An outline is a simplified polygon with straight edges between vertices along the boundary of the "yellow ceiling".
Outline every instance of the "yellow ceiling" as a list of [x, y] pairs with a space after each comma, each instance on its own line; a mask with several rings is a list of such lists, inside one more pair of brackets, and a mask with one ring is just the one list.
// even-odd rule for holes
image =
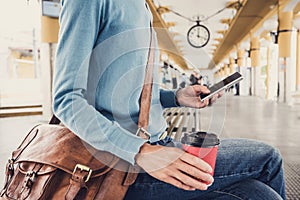
[[147, 0], [147, 4], [148, 3], [152, 13], [153, 13], [153, 26], [155, 29], [157, 33], [159, 47], [161, 51], [169, 55], [167, 56], [172, 59], [176, 63], [183, 69], [188, 69], [188, 67], [185, 61], [181, 52], [176, 44], [173, 39], [173, 37], [169, 31], [168, 30], [168, 24], [165, 23], [162, 19], [157, 10], [155, 6], [151, 0]]
[[296, 13], [300, 12], [300, 1], [295, 8], [294, 11], [294, 13], [298, 14]]
[[[212, 61], [209, 64], [208, 68], [210, 69], [214, 68], [216, 64], [220, 63], [230, 52], [233, 48], [241, 42], [248, 36], [250, 32], [258, 28], [266, 18], [272, 15], [276, 14], [278, 0], [243, 0], [241, 9], [238, 10], [235, 17], [231, 20], [224, 19], [221, 23], [229, 23], [229, 29], [223, 33], [223, 39], [218, 39], [219, 43], [213, 53]], [[170, 24], [165, 23], [162, 19], [155, 6], [152, 0], [147, 0], [148, 3], [153, 14], [153, 26], [155, 27], [158, 37], [159, 47], [163, 52], [167, 53], [169, 57], [173, 60], [183, 69], [188, 69], [187, 65], [180, 47], [174, 39], [174, 35], [168, 31], [168, 26], [174, 26], [175, 24]], [[297, 14], [300, 10], [300, 4], [299, 2], [294, 10]], [[280, 2], [289, 2], [289, 0], [280, 0]], [[167, 12], [167, 9], [163, 10], [160, 12]]]
[[231, 24], [230, 28], [228, 30], [225, 34], [223, 39], [216, 50], [214, 54], [213, 59], [208, 68], [214, 68], [215, 64], [217, 64], [222, 61], [227, 54], [232, 50], [233, 46], [238, 44], [244, 37], [248, 35], [251, 30], [270, 12], [272, 11], [272, 7], [277, 3], [277, 0], [270, 0], [266, 1], [262, 0], [250, 0], [242, 2], [244, 4], [239, 11]]

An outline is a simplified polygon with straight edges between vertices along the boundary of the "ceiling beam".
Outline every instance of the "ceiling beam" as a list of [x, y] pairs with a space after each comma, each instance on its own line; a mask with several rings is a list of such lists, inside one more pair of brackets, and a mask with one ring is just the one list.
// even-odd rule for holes
[[299, 2], [294, 9], [294, 13], [297, 14], [299, 11], [300, 13], [300, 2]]
[[147, 0], [147, 2], [149, 6], [153, 16], [153, 26], [156, 31], [158, 40], [158, 43], [160, 50], [168, 54], [168, 57], [172, 59], [176, 63], [184, 70], [188, 69], [187, 63], [183, 57], [182, 53], [174, 41], [172, 35], [168, 30], [168, 24], [165, 23], [162, 19], [160, 15], [157, 11], [157, 9], [154, 4], [152, 0]]
[[258, 0], [245, 0], [241, 9], [237, 12], [236, 16], [231, 23], [231, 25], [228, 30], [224, 35], [223, 41], [219, 45], [208, 68], [214, 68], [216, 64], [220, 63], [231, 50], [233, 46], [241, 42], [244, 37], [248, 35], [251, 30], [260, 22], [261, 22], [266, 15], [272, 11], [271, 7], [277, 4], [277, 0], [270, 0], [266, 1]]

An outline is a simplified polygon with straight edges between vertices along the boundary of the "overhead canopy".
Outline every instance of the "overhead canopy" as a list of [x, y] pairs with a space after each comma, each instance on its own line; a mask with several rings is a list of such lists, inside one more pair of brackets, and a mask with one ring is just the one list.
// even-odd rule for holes
[[300, 12], [300, 1], [296, 6], [294, 10], [294, 13], [296, 13]]
[[188, 67], [184, 59], [182, 54], [179, 50], [175, 43], [171, 34], [169, 33], [168, 28], [166, 24], [161, 18], [161, 17], [158, 13], [155, 6], [151, 0], [147, 0], [147, 4], [148, 3], [150, 8], [153, 15], [153, 25], [157, 33], [159, 48], [163, 51], [167, 53], [169, 57], [183, 69], [188, 69]]
[[272, 6], [276, 5], [278, 0], [247, 0], [237, 14], [231, 25], [229, 30], [225, 33], [224, 38], [216, 50], [212, 61], [209, 65], [210, 70], [215, 67], [215, 65], [222, 61], [226, 55], [227, 55], [234, 45], [238, 44], [264, 17], [271, 11]]

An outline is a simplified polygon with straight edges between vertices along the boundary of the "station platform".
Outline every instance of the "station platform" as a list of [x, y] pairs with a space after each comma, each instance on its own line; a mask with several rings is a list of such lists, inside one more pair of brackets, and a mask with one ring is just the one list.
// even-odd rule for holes
[[[226, 94], [221, 98], [212, 106], [200, 110], [195, 121], [191, 125], [196, 129], [217, 132], [221, 138], [247, 138], [261, 140], [278, 148], [283, 156], [285, 173], [287, 188], [287, 199], [292, 200], [300, 199], [300, 150], [299, 146], [300, 142], [300, 107], [296, 106], [292, 107], [285, 104], [272, 101], [267, 101], [257, 97], [234, 96], [231, 94]], [[40, 114], [33, 116], [12, 117], [4, 118], [0, 118], [0, 187], [4, 179], [4, 168], [7, 160], [10, 156], [10, 154], [20, 143], [32, 126], [41, 123], [46, 123]]]

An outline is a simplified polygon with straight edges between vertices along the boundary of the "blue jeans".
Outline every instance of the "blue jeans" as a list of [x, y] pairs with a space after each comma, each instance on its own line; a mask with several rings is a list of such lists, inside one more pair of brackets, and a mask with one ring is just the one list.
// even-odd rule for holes
[[[126, 195], [125, 199], [136, 200], [150, 199], [153, 200], [157, 199], [161, 200], [173, 200], [194, 199], [201, 200], [220, 199], [225, 200], [229, 199], [256, 200], [270, 200], [285, 199], [285, 187], [282, 164], [282, 159], [278, 150], [264, 143], [255, 140], [239, 139], [223, 139], [219, 147], [214, 176], [214, 183], [205, 191], [195, 190], [197, 191], [186, 191], [158, 180], [145, 173], [140, 173], [136, 181], [129, 189]], [[169, 141], [164, 141], [162, 145], [168, 145]]]

